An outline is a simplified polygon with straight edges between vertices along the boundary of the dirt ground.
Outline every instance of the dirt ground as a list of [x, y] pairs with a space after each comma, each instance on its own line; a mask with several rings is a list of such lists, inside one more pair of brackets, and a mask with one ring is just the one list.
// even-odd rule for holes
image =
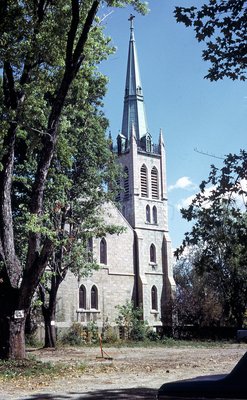
[[[62, 378], [47, 378], [39, 380], [28, 379], [24, 381], [8, 381], [0, 389], [0, 399], [50, 400], [69, 399], [79, 400], [84, 399], [155, 399], [157, 390], [163, 383], [197, 376], [228, 373], [247, 350], [246, 344], [230, 344], [216, 347], [172, 347], [124, 348], [105, 348], [106, 356], [113, 359], [102, 359], [99, 348], [64, 348], [53, 351], [41, 349], [29, 352], [39, 360], [55, 363], [67, 363], [67, 375]], [[83, 368], [75, 373], [72, 366], [76, 363], [83, 364]]]

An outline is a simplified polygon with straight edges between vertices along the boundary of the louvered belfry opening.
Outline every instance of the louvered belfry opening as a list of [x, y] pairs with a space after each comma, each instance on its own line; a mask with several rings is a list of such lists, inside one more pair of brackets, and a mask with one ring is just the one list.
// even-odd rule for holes
[[117, 192], [116, 197], [116, 201], [119, 202], [121, 197], [120, 194], [121, 190], [120, 183], [120, 178], [119, 176], [116, 180]]
[[141, 196], [144, 197], [148, 197], [148, 190], [147, 173], [147, 169], [145, 165], [143, 164], [141, 168]]
[[159, 198], [158, 187], [158, 172], [156, 168], [154, 166], [151, 171], [151, 184], [152, 198], [157, 199]]
[[128, 199], [129, 197], [129, 171], [127, 167], [125, 167], [124, 170], [124, 199]]

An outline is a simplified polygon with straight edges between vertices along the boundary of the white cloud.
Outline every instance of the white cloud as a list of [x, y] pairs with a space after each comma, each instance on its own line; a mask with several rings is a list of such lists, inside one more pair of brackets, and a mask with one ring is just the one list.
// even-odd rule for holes
[[[232, 197], [236, 202], [237, 207], [238, 207], [244, 211], [246, 211], [246, 209], [247, 199], [245, 194], [241, 195], [234, 193], [233, 192]], [[196, 195], [195, 194], [184, 198], [179, 201], [176, 205], [177, 210], [181, 210], [181, 208], [185, 208], [189, 207], [189, 206]], [[212, 191], [216, 189], [216, 186], [211, 186], [207, 188], [206, 188], [203, 194], [207, 197], [209, 197], [212, 192]], [[240, 188], [242, 188], [242, 190], [246, 192], [247, 190], [247, 181], [246, 179], [242, 179], [239, 184]], [[203, 207], [206, 209], [211, 207], [211, 201], [208, 200], [203, 203]], [[229, 194], [226, 193], [223, 197], [228, 198]]]
[[177, 210], [180, 211], [182, 207], [183, 208], [187, 208], [191, 203], [195, 196], [196, 195], [192, 195], [190, 196], [189, 196], [185, 198], [181, 199], [182, 200], [178, 203], [176, 205]]
[[170, 185], [168, 188], [168, 192], [169, 191], [176, 189], [194, 189], [196, 186], [191, 180], [189, 177], [185, 176], [180, 178], [179, 178], [174, 185]]

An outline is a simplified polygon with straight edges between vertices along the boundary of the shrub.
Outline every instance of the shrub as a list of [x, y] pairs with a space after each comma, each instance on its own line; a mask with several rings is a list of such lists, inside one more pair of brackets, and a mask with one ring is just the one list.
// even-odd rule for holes
[[107, 325], [102, 332], [102, 338], [104, 343], [115, 344], [119, 342], [119, 336], [113, 326]]
[[147, 328], [147, 323], [142, 320], [142, 310], [139, 308], [134, 306], [133, 302], [127, 301], [126, 300], [126, 304], [121, 306], [120, 305], [116, 306], [119, 312], [117, 319], [116, 317], [116, 322], [119, 327], [122, 334], [122, 339], [126, 340], [130, 340], [139, 341], [145, 340], [146, 336]]
[[79, 346], [85, 344], [87, 339], [87, 332], [83, 326], [79, 323], [76, 322], [71, 325], [71, 326], [67, 331], [67, 332], [63, 334], [61, 340], [62, 344], [68, 344], [74, 346], [78, 345]]
[[148, 330], [147, 331], [146, 336], [148, 340], [153, 342], [161, 340], [160, 339], [160, 337], [158, 333], [150, 329]]
[[97, 343], [99, 340], [99, 335], [98, 328], [95, 322], [89, 322], [87, 326], [87, 338], [88, 342], [93, 343]]

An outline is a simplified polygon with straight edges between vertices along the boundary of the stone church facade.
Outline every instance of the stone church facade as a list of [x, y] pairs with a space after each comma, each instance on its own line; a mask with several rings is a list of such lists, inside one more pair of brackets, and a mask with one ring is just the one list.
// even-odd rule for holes
[[136, 49], [133, 24], [133, 17], [130, 16], [130, 35], [122, 125], [122, 129], [118, 136], [116, 149], [118, 162], [121, 164], [124, 174], [120, 182], [122, 189], [118, 197], [119, 208], [111, 203], [105, 204], [102, 210], [106, 222], [124, 227], [122, 234], [107, 235], [100, 239], [93, 239], [91, 244], [95, 258], [101, 267], [98, 271], [93, 272], [91, 276], [80, 280], [70, 273], [62, 284], [58, 293], [57, 319], [56, 324], [58, 328], [68, 327], [74, 322], [79, 322], [86, 326], [90, 321], [94, 321], [100, 329], [107, 325], [114, 326], [118, 311], [115, 306], [126, 304], [127, 300], [142, 308], [144, 320], [155, 329], [171, 324], [172, 319], [171, 310], [171, 299], [174, 288], [172, 265], [172, 252], [168, 229], [165, 149], [162, 132], [160, 132], [158, 144], [154, 144], [148, 128]]

